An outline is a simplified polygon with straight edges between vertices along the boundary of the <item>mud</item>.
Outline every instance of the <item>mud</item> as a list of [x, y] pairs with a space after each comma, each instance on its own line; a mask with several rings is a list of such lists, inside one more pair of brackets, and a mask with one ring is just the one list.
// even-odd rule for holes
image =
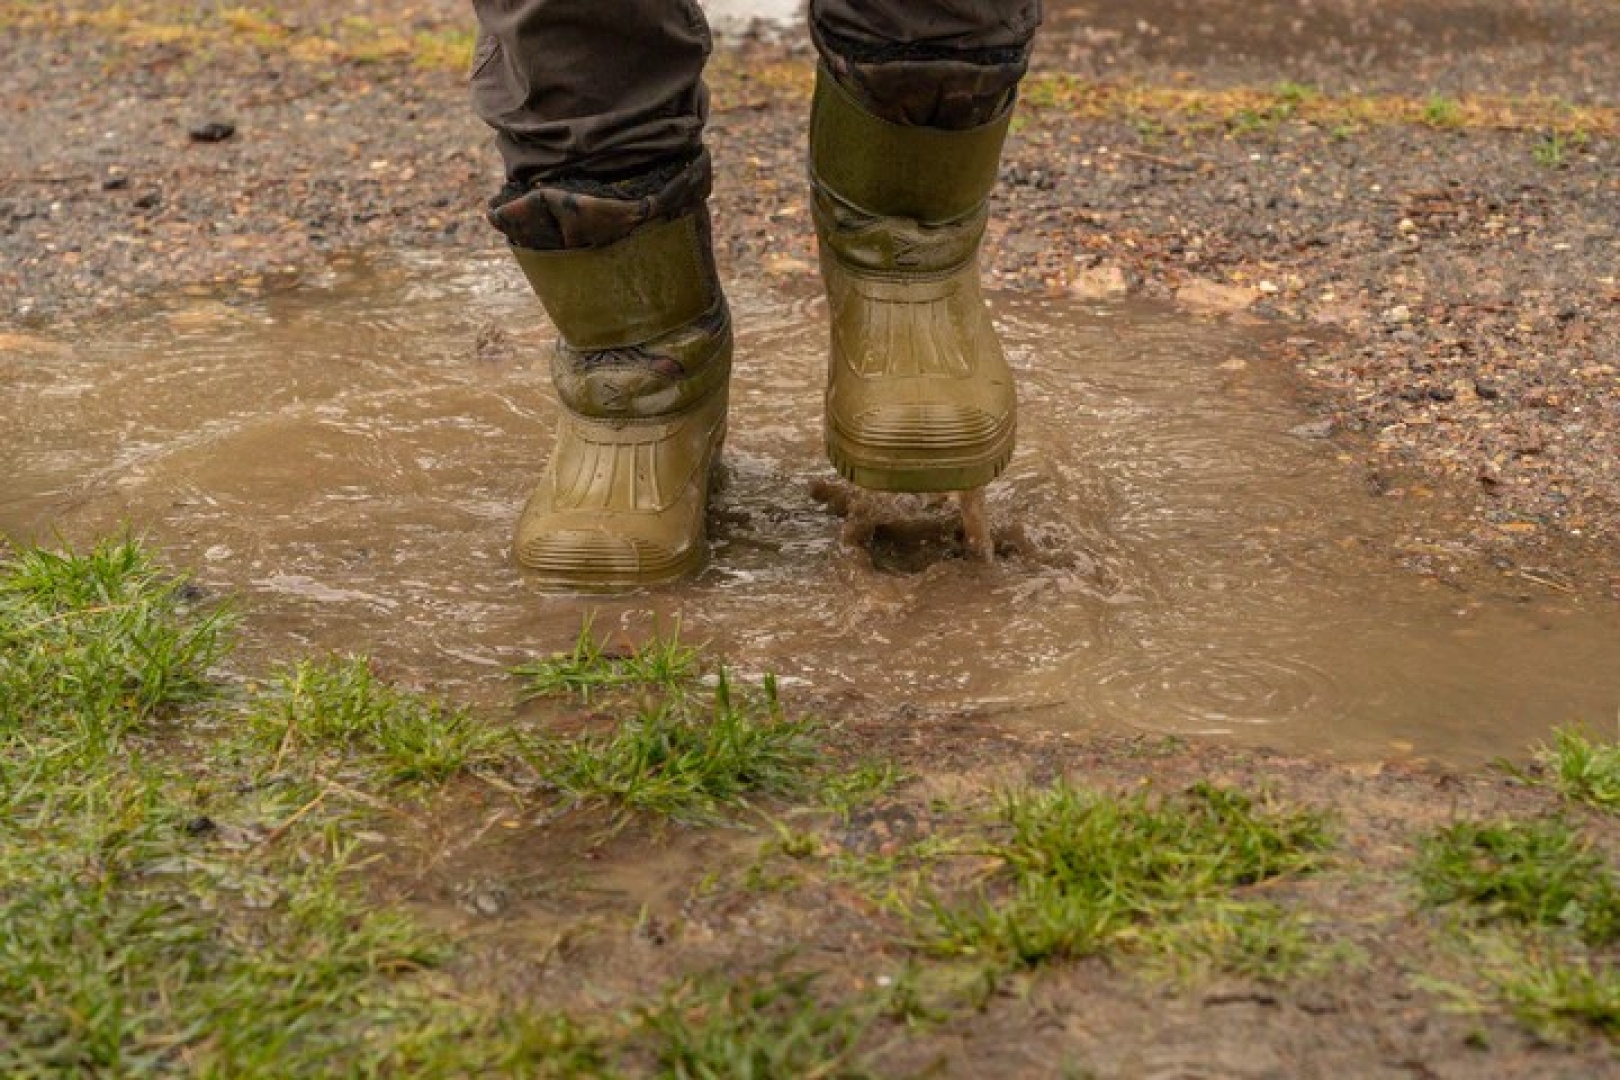
[[[1259, 0], [1147, 0], [1126, 5], [1102, 0], [1044, 0], [1045, 19], [1039, 40], [1038, 65], [1102, 76], [1145, 67], [1167, 75], [1195, 69], [1223, 84], [1263, 83], [1286, 79], [1336, 91], [1425, 87], [1437, 94], [1492, 94], [1509, 84], [1527, 92], [1579, 102], [1612, 100], [1617, 78], [1613, 65], [1613, 43], [1620, 39], [1620, 12], [1600, 0], [1503, 3], [1477, 0]], [[803, 4], [792, 0], [711, 0], [703, 5], [720, 33], [793, 32], [803, 20]]]
[[713, 563], [690, 585], [629, 597], [543, 595], [512, 569], [506, 553], [513, 516], [546, 455], [555, 408], [543, 377], [548, 332], [514, 270], [506, 262], [416, 259], [346, 267], [325, 286], [254, 303], [176, 302], [71, 341], [37, 337], [7, 371], [0, 411], [14, 418], [12, 467], [0, 484], [0, 533], [24, 538], [86, 541], [127, 524], [149, 534], [211, 589], [243, 598], [267, 655], [330, 649], [372, 653], [404, 677], [490, 702], [504, 701], [510, 665], [569, 645], [586, 615], [632, 639], [677, 626], [746, 671], [770, 671], [825, 698], [966, 712], [1037, 732], [1127, 732], [1224, 739], [1357, 759], [1415, 756], [1460, 765], [1518, 753], [1560, 723], [1606, 724], [1620, 706], [1620, 616], [1547, 578], [1465, 568], [1420, 578], [1402, 568], [1406, 555], [1448, 559], [1421, 502], [1394, 505], [1366, 488], [1347, 455], [1297, 405], [1280, 351], [1304, 341], [1297, 328], [1198, 316], [1156, 304], [996, 297], [995, 309], [1022, 391], [1020, 451], [986, 502], [996, 560], [974, 559], [953, 500], [871, 496], [837, 484], [819, 448], [825, 313], [813, 281], [734, 288], [741, 358], [721, 489], [712, 514]]
[[1573, 101], [1614, 100], [1613, 42], [1620, 39], [1620, 12], [1600, 0], [1558, 0], [1538, 3], [1467, 0], [1319, 0], [1303, 4], [1281, 0], [1155, 0], [1125, 5], [1098, 0], [1047, 0], [1043, 50], [1053, 64], [1099, 73], [1143, 66], [1169, 72], [1196, 69], [1229, 83], [1290, 79], [1334, 90], [1425, 87], [1437, 94], [1498, 94], [1505, 86]]
[[[1390, 767], [1346, 769], [1308, 760], [1210, 747], [1182, 750], [1155, 740], [1067, 739], [891, 708], [841, 720], [836, 757], [875, 754], [925, 777], [840, 822], [778, 806], [759, 806], [764, 823], [754, 830], [611, 829], [605, 815], [580, 810], [562, 818], [496, 792], [460, 793], [425, 811], [386, 848], [378, 889], [463, 943], [449, 976], [470, 987], [585, 1015], [626, 1008], [684, 977], [722, 971], [730, 980], [782, 969], [815, 972], [820, 996], [835, 1001], [875, 995], [918, 972], [922, 1000], [954, 1002], [947, 1020], [879, 1023], [869, 1038], [879, 1076], [1201, 1078], [1220, 1080], [1532, 1076], [1576, 1080], [1615, 1075], [1613, 1050], [1595, 1039], [1548, 1044], [1499, 1015], [1444, 1008], [1437, 985], [1469, 978], [1466, 959], [1409, 909], [1411, 837], [1461, 816], [1534, 815], [1549, 811], [1548, 795], [1488, 779]], [[1267, 891], [1270, 901], [1308, 908], [1314, 935], [1343, 949], [1343, 960], [1283, 985], [1239, 977], [1171, 984], [1146, 976], [1126, 958], [1095, 958], [986, 981], [976, 965], [921, 961], [905, 918], [839, 869], [841, 861], [888, 854], [980, 824], [986, 789], [1060, 775], [1111, 790], [1173, 789], [1212, 778], [1332, 813], [1344, 860], [1320, 877]], [[812, 840], [790, 856], [778, 842], [779, 829]]]
[[[820, 324], [801, 186], [808, 46], [799, 33], [743, 36], [714, 60], [717, 244], [743, 325], [737, 405], [708, 572], [687, 587], [626, 597], [556, 597], [531, 589], [506, 561], [510, 522], [546, 453], [553, 408], [544, 385], [545, 326], [477, 211], [500, 178], [456, 73], [406, 57], [294, 55], [331, 12], [294, 0], [276, 6], [288, 37], [172, 40], [148, 31], [181, 6], [128, 3], [130, 26], [68, 27], [39, 4], [0, 5], [0, 92], [13, 107], [0, 163], [0, 536], [84, 542], [129, 522], [245, 610], [244, 671], [326, 648], [375, 653], [385, 674], [498, 708], [510, 703], [509, 665], [569, 645], [587, 612], [615, 639], [675, 626], [747, 672], [780, 671], [791, 706], [832, 720], [841, 756], [895, 760], [924, 779], [822, 836], [826, 852], [871, 853], [944, 827], [938, 798], [966, 806], [1000, 783], [1067, 775], [1098, 788], [1229, 782], [1337, 813], [1347, 865], [1305, 888], [1323, 930], [1369, 958], [1305, 985], [1158, 987], [1095, 960], [1008, 985], [980, 1012], [913, 1038], [888, 1064], [961, 1076], [1612, 1076], [1613, 1050], [1595, 1040], [1549, 1049], [1499, 1014], [1456, 1015], [1433, 986], [1470, 977], [1411, 908], [1406, 868], [1416, 830], [1467, 815], [1556, 813], [1552, 797], [1464, 767], [1525, 747], [1561, 722], [1607, 730], [1620, 700], [1616, 472], [1615, 140], [1601, 127], [1554, 165], [1535, 160], [1546, 131], [1492, 121], [1451, 128], [1378, 118], [1356, 127], [1107, 106], [1099, 117], [1026, 102], [998, 192], [986, 265], [1023, 387], [1023, 450], [988, 502], [994, 563], [974, 563], [949, 503], [872, 499], [837, 485], [819, 453]], [[784, 865], [765, 832], [606, 831], [606, 823], [474, 783], [390, 819], [375, 888], [466, 943], [452, 976], [547, 1008], [626, 1009], [685, 973], [757, 970], [788, 954], [825, 973], [828, 995], [870, 990], [912, 964], [903, 927], [820, 865]], [[1566, 105], [1620, 99], [1615, 5], [1594, 0], [1049, 3], [1036, 77], [1068, 72], [1113, 89], [1273, 88], [1285, 80], [1331, 92], [1564, 98]], [[356, 0], [343, 13], [440, 34], [467, 27], [460, 0], [396, 7]], [[228, 118], [235, 138], [193, 145], [189, 127]], [[717, 17], [762, 8], [713, 3]]]

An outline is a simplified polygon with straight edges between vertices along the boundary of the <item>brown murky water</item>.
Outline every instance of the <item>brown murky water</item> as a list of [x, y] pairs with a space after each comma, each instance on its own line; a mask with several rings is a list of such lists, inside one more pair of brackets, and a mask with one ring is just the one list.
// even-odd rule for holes
[[1620, 701], [1620, 617], [1614, 609], [1504, 578], [1451, 588], [1395, 568], [1388, 551], [1424, 541], [1359, 484], [1332, 444], [1289, 435], [1304, 420], [1263, 355], [1266, 331], [1213, 321], [1172, 308], [998, 297], [995, 310], [1022, 381], [1021, 450], [988, 501], [1005, 558], [989, 567], [962, 560], [948, 514], [886, 502], [864, 509], [868, 548], [843, 544], [845, 499], [819, 453], [824, 311], [809, 281], [792, 296], [754, 284], [736, 289], [741, 364], [711, 566], [690, 585], [621, 597], [547, 596], [507, 564], [508, 528], [546, 452], [553, 408], [543, 379], [545, 329], [516, 272], [504, 261], [444, 262], [422, 259], [338, 271], [326, 286], [243, 305], [187, 299], [67, 343], [14, 337], [0, 344], [0, 413], [6, 424], [0, 532], [23, 539], [84, 541], [130, 521], [213, 588], [244, 597], [251, 663], [315, 648], [372, 652], [396, 672], [487, 702], [506, 699], [508, 665], [569, 645], [585, 615], [634, 638], [679, 619], [689, 640], [710, 640], [737, 667], [857, 700], [1004, 716], [1009, 723], [1067, 731], [1126, 730], [1229, 738], [1355, 756], [1413, 753], [1464, 762], [1521, 750], [1557, 723], [1613, 724]]

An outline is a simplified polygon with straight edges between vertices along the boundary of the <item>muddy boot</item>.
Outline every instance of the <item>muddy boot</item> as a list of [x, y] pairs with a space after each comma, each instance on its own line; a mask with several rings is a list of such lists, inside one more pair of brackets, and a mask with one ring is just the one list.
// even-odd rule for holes
[[986, 200], [994, 184], [1011, 111], [1011, 91], [1000, 94], [989, 114], [957, 129], [902, 122], [881, 116], [823, 66], [819, 69], [811, 122], [810, 178], [832, 334], [825, 432], [828, 456], [841, 474], [859, 486], [876, 490], [922, 492], [978, 489], [1003, 472], [1015, 445], [1015, 401], [1011, 373], [980, 292], [978, 254], [987, 221]]
[[669, 581], [699, 568], [707, 553], [705, 521], [711, 476], [725, 433], [732, 339], [729, 315], [714, 266], [706, 209], [707, 157], [691, 167], [702, 174], [655, 178], [650, 195], [630, 198], [623, 188], [595, 192], [535, 190], [496, 206], [490, 218], [512, 240], [516, 258], [560, 335], [551, 369], [563, 412], [551, 458], [519, 521], [514, 547], [515, 561], [547, 583], [566, 588], [614, 588]]

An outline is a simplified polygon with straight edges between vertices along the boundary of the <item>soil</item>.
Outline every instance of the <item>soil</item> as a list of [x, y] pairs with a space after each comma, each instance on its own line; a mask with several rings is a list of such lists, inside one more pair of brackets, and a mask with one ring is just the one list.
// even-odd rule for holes
[[[1291, 350], [1302, 392], [1375, 490], [1403, 503], [1433, 502], [1434, 544], [1496, 564], [1536, 567], [1562, 590], [1599, 604], [1620, 593], [1620, 144], [1608, 102], [1620, 100], [1620, 11], [1601, 0], [1325, 2], [1298, 16], [1264, 17], [1280, 4], [1176, 2], [1052, 5], [1032, 84], [996, 199], [987, 270], [994, 287], [1059, 297], [1156, 296], [1229, 317], [1307, 324]], [[238, 298], [320, 283], [334, 255], [392, 250], [487, 251], [497, 242], [478, 210], [501, 180], [488, 135], [469, 115], [459, 74], [373, 37], [335, 51], [298, 49], [299, 33], [332, 20], [313, 0], [277, 4], [279, 32], [184, 29], [183, 4], [51, 5], [0, 1], [0, 87], [9, 119], [0, 157], [0, 359], [16, 338], [68, 334], [175, 291]], [[928, 815], [931, 784], [979, 792], [1010, 777], [1067, 774], [1101, 786], [1178, 785], [1214, 775], [1336, 810], [1363, 871], [1314, 881], [1310, 899], [1371, 962], [1307, 985], [1165, 989], [1090, 961], [1028, 983], [933, 1042], [954, 1076], [1053, 1075], [1070, 1060], [1102, 1076], [1615, 1076], [1611, 1049], [1597, 1041], [1545, 1046], [1502, 1015], [1453, 1015], [1419, 978], [1448, 970], [1432, 926], [1405, 913], [1397, 868], [1410, 854], [1412, 829], [1462, 814], [1547, 811], [1549, 798], [1491, 775], [1458, 776], [1438, 768], [1352, 767], [1264, 754], [1018, 734], [981, 718], [919, 713], [903, 703], [872, 713], [825, 701], [860, 749], [893, 754], [925, 778], [849, 833], [850, 846]], [[499, 977], [537, 996], [602, 1001], [710, 963], [759, 968], [788, 947], [859, 984], [894, 931], [868, 903], [813, 876], [779, 896], [732, 891], [694, 901], [714, 864], [738, 873], [758, 840], [716, 833], [621, 837], [604, 848], [584, 832], [527, 830], [473, 854], [432, 853], [393, 886], [401, 898], [466, 928]], [[801, 283], [814, 269], [802, 180], [808, 43], [792, 33], [751, 37], [723, 48], [712, 66], [717, 238], [725, 274]], [[537, 933], [540, 898], [467, 903], [468, 881], [512, 882], [542, 855], [633, 876], [654, 851], [667, 852], [656, 891], [628, 885], [605, 917], [643, 929], [587, 935], [550, 961], [504, 965], [518, 933]], [[385, 5], [367, 0], [344, 9], [418, 41], [467, 29], [461, 0]], [[1352, 119], [1314, 120], [1308, 87], [1357, 106]], [[682, 932], [646, 934], [641, 907]]]
[[[1152, 739], [1070, 738], [1012, 733], [994, 718], [913, 708], [851, 709], [848, 702], [789, 699], [789, 707], [840, 716], [835, 759], [896, 761], [917, 778], [843, 820], [778, 806], [760, 807], [769, 825], [748, 829], [612, 828], [606, 815], [579, 810], [560, 819], [494, 793], [454, 792], [427, 817], [435, 823], [396, 843], [384, 892], [468, 945], [450, 974], [472, 985], [584, 1013], [645, 999], [682, 978], [724, 971], [731, 979], [780, 971], [815, 972], [822, 997], [842, 1001], [875, 994], [920, 961], [907, 921], [836, 869], [837, 860], [898, 852], [914, 842], [960, 834], [979, 825], [990, 792], [1064, 777], [1095, 790], [1175, 792], [1202, 781], [1268, 793], [1281, 805], [1322, 810], [1333, 823], [1337, 853], [1326, 872], [1263, 893], [1268, 899], [1309, 910], [1313, 934], [1342, 950], [1342, 959], [1284, 983], [1237, 977], [1200, 977], [1184, 983], [1149, 974], [1130, 959], [1099, 957], [1005, 976], [979, 1008], [959, 1008], [975, 969], [935, 968], [925, 996], [955, 984], [959, 1009], [942, 1025], [879, 1024], [869, 1039], [880, 1076], [1152, 1078], [1156, 1080], [1539, 1077], [1588, 1080], [1620, 1074], [1612, 1045], [1593, 1037], [1547, 1042], [1493, 1009], [1472, 1007], [1469, 947], [1443, 931], [1444, 919], [1414, 914], [1411, 873], [1417, 835], [1456, 820], [1537, 817], [1558, 812], [1549, 791], [1484, 776], [1374, 763], [1350, 769], [1296, 757]], [[788, 854], [776, 840], [780, 828], [815, 838], [811, 851]], [[1613, 820], [1578, 814], [1608, 842]]]

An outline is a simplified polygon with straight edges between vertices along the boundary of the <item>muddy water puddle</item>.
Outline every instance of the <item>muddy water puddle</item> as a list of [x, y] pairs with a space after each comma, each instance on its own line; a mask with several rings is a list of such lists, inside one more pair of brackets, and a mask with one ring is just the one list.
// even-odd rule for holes
[[211, 589], [240, 596], [248, 621], [246, 667], [314, 649], [370, 652], [392, 673], [486, 703], [509, 699], [508, 667], [569, 645], [587, 615], [603, 633], [635, 639], [677, 624], [746, 672], [777, 671], [790, 685], [865, 707], [965, 713], [1061, 732], [1132, 731], [1230, 739], [1355, 757], [1415, 754], [1464, 763], [1522, 750], [1558, 723], [1613, 724], [1620, 701], [1620, 619], [1612, 607], [1494, 576], [1458, 588], [1400, 569], [1390, 552], [1424, 542], [1419, 524], [1364, 489], [1333, 443], [1289, 434], [1306, 421], [1265, 352], [1282, 330], [1216, 322], [1169, 307], [998, 297], [995, 312], [1021, 380], [1021, 449], [988, 500], [1001, 559], [988, 567], [964, 559], [949, 507], [866, 498], [836, 484], [819, 450], [825, 311], [811, 284], [736, 289], [740, 365], [723, 483], [713, 517], [714, 561], [695, 582], [615, 598], [546, 595], [508, 565], [508, 530], [547, 452], [554, 411], [544, 380], [546, 327], [506, 262], [419, 259], [338, 270], [325, 286], [240, 305], [190, 298], [70, 341], [9, 337], [0, 350], [6, 465], [0, 484], [0, 532], [23, 539], [85, 541], [132, 522]]

